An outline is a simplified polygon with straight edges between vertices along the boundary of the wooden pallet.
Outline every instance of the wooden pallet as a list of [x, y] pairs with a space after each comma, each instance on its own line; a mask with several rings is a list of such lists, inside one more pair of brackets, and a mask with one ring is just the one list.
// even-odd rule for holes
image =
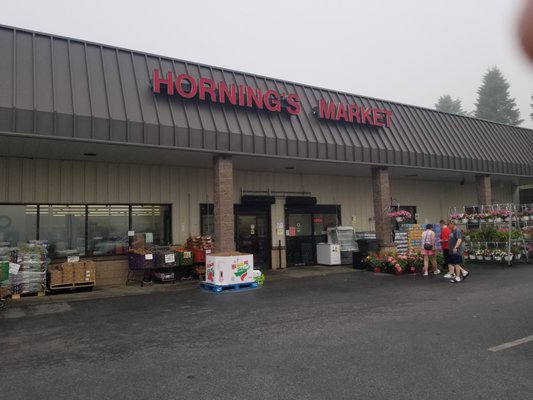
[[45, 296], [45, 292], [32, 292], [28, 293], [15, 293], [11, 295], [11, 297], [13, 300], [20, 299], [24, 297], [30, 297], [35, 296], [40, 297]]
[[62, 284], [50, 285], [50, 290], [73, 289], [80, 288], [84, 288], [91, 287], [95, 286], [95, 282], [87, 282], [83, 281], [85, 282], [78, 282]]
[[238, 291], [244, 289], [258, 288], [258, 282], [253, 282], [241, 283], [226, 285], [217, 285], [210, 283], [205, 282], [201, 282], [200, 285], [203, 289], [215, 292], [230, 291]]

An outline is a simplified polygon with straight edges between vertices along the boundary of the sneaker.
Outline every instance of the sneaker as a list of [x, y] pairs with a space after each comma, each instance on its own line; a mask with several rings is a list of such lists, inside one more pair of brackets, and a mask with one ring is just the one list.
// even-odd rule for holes
[[454, 278], [455, 276], [455, 274], [451, 273], [447, 272], [449, 273], [446, 273], [443, 277], [448, 279], [450, 278]]
[[423, 275], [424, 276], [428, 276], [428, 272], [424, 272]]
[[438, 275], [442, 272], [438, 269], [437, 269], [433, 272], [434, 275]]
[[470, 274], [468, 271], [463, 271], [462, 274], [462, 278], [463, 280], [467, 278]]
[[462, 279], [459, 277], [454, 277], [456, 278], [452, 278], [450, 281], [450, 283], [458, 283], [462, 282]]

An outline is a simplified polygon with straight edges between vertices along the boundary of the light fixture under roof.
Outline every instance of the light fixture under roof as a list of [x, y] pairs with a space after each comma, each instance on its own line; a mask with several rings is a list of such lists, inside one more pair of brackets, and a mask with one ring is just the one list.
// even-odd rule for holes
[[96, 155], [96, 153], [88, 152], [82, 154], [85, 156], [90, 157], [95, 157]]
[[293, 166], [287, 166], [286, 165], [285, 170], [293, 170], [296, 168]]
[[406, 177], [418, 177], [418, 174], [408, 174], [410, 175], [406, 175]]

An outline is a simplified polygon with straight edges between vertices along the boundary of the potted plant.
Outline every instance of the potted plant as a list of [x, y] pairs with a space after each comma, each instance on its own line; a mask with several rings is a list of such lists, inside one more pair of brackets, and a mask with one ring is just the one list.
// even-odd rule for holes
[[369, 253], [367, 257], [365, 259], [366, 262], [370, 267], [373, 272], [377, 273], [381, 272], [381, 270], [383, 263], [381, 256], [375, 253]]
[[496, 250], [493, 250], [492, 254], [495, 261], [501, 261], [506, 253], [499, 249], [494, 249]]
[[511, 253], [505, 253], [505, 257], [504, 255], [505, 261], [511, 262], [509, 261], [512, 261], [513, 257], [513, 254]]
[[475, 255], [477, 260], [483, 260], [484, 249], [483, 251], [483, 249], [479, 249], [475, 251]]
[[483, 258], [485, 261], [489, 261], [492, 260], [492, 251], [489, 249], [484, 249], [483, 254]]
[[522, 249], [518, 246], [512, 246], [511, 249], [511, 253], [514, 257], [515, 260], [520, 260], [522, 255]]

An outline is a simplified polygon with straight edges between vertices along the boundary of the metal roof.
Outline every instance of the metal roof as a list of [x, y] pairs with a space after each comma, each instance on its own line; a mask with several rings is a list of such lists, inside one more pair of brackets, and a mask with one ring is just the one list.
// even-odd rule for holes
[[[428, 168], [533, 177], [533, 130], [496, 123], [383, 100], [315, 87], [196, 63], [0, 25], [0, 132], [122, 143], [131, 143], [185, 149], [199, 149], [222, 153], [253, 154], [365, 164]], [[294, 93], [299, 96], [302, 110], [297, 115], [181, 98], [153, 94], [152, 89], [152, 72], [155, 68], [163, 73], [188, 74], [196, 79], [203, 77], [216, 81], [285, 93]], [[312, 112], [321, 99], [392, 111], [392, 122], [390, 128], [319, 119]]]

